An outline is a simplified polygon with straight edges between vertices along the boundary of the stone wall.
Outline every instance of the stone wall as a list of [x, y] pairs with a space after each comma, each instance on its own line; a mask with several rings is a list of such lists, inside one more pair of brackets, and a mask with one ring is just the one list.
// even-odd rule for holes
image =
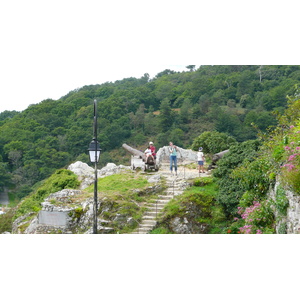
[[[300, 196], [295, 194], [290, 190], [285, 189], [285, 195], [289, 203], [286, 216], [283, 216], [278, 213], [274, 206], [274, 210], [276, 221], [276, 233], [283, 233], [281, 228], [286, 228], [286, 234], [295, 234], [300, 233]], [[274, 188], [270, 190], [269, 195], [269, 199], [275, 202], [277, 201], [277, 191], [281, 183], [279, 178], [277, 178]]]
[[295, 195], [294, 193], [290, 191], [286, 191], [286, 195], [289, 201], [289, 207], [287, 213], [287, 233], [300, 233], [300, 197], [299, 195]]

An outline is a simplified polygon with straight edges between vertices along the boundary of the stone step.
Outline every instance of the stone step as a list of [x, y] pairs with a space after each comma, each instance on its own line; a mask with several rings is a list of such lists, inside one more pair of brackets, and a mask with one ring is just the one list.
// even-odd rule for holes
[[172, 199], [172, 196], [170, 195], [158, 195], [158, 198], [161, 199]]
[[170, 191], [166, 193], [168, 193], [168, 195], [172, 195], [176, 196], [181, 194], [184, 192], [182, 191], [176, 191], [172, 192], [174, 191]]
[[139, 227], [140, 229], [151, 230], [156, 224], [157, 223], [154, 224], [142, 225]]
[[141, 223], [140, 222], [140, 226], [152, 226], [156, 224], [156, 220], [154, 219], [143, 219]]
[[156, 216], [156, 212], [153, 213], [155, 214], [149, 215], [144, 215], [142, 218], [142, 220], [155, 220]]
[[157, 199], [154, 204], [158, 203], [159, 204], [168, 204], [166, 203], [170, 202], [171, 199]]
[[147, 206], [148, 210], [147, 212], [151, 211], [155, 211], [156, 209], [158, 210], [162, 210], [165, 206], [165, 204], [158, 204], [160, 203], [156, 204], [158, 205], [154, 204], [150, 206]]
[[150, 210], [152, 211], [148, 211], [143, 215], [146, 216], [153, 216], [157, 213], [156, 212], [155, 210]]
[[173, 190], [178, 190], [181, 188], [178, 186], [173, 186], [175, 187], [171, 186], [168, 186], [166, 190], [175, 189]]

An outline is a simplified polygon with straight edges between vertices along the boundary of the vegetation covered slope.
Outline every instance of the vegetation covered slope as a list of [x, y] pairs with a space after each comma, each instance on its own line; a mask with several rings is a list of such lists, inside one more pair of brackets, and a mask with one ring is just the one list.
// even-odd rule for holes
[[93, 106], [93, 98], [98, 100], [98, 115], [99, 139], [103, 153], [101, 160], [102, 166], [110, 161], [121, 164], [125, 152], [119, 147], [125, 142], [134, 146], [141, 146], [151, 139], [159, 147], [167, 144], [169, 140], [182, 147], [189, 147], [197, 136], [206, 131], [216, 131], [230, 135], [240, 142], [256, 138], [257, 132], [253, 124], [264, 132], [268, 126], [278, 124], [272, 112], [282, 112], [286, 106], [286, 95], [293, 95], [295, 91], [294, 85], [300, 81], [300, 66], [202, 66], [196, 70], [192, 68], [185, 72], [177, 73], [171, 70], [162, 71], [151, 80], [147, 74], [140, 78], [127, 78], [113, 83], [109, 82], [99, 85], [86, 86], [73, 91], [56, 101], [48, 99], [38, 104], [30, 106], [22, 112], [4, 112], [0, 114], [0, 187], [9, 186], [15, 189], [15, 193], [19, 199], [32, 192], [34, 184], [48, 177], [58, 169], [76, 160], [88, 162], [86, 150], [92, 138]]

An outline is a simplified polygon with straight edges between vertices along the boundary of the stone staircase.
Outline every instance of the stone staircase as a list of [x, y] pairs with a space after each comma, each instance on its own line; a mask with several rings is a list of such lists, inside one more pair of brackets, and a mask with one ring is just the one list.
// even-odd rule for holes
[[159, 195], [155, 202], [148, 205], [148, 211], [146, 211], [138, 228], [132, 233], [135, 234], [146, 234], [150, 232], [155, 226], [157, 221], [157, 217], [167, 203], [176, 196], [184, 192], [179, 186], [178, 181], [178, 177], [172, 176], [168, 173], [161, 173], [166, 179], [167, 188], [164, 195]]

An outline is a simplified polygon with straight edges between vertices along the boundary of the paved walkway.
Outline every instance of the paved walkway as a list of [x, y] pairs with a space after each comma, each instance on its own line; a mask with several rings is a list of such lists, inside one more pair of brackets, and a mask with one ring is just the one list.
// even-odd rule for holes
[[139, 226], [132, 234], [147, 234], [153, 229], [157, 222], [157, 217], [167, 203], [171, 200], [176, 196], [182, 194], [184, 191], [183, 183], [188, 179], [195, 178], [200, 176], [205, 177], [209, 176], [208, 172], [199, 174], [197, 169], [189, 169], [181, 165], [178, 169], [177, 176], [172, 175], [169, 169], [169, 164], [165, 163], [161, 167], [157, 174], [159, 174], [166, 179], [167, 189], [165, 190], [163, 195], [159, 195], [155, 202], [148, 205], [148, 209], [145, 213]]

